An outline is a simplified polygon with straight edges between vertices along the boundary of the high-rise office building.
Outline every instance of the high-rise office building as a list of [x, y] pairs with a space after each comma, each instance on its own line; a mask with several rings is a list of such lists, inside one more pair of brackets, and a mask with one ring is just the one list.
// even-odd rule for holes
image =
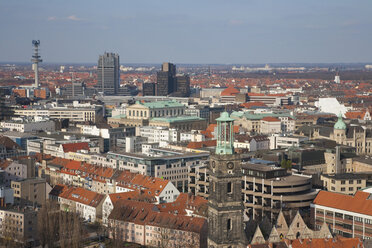
[[96, 86], [98, 91], [105, 95], [117, 95], [120, 87], [120, 70], [119, 55], [112, 53], [104, 53], [104, 55], [100, 55], [98, 61], [98, 66], [97, 70], [98, 76], [98, 82]]
[[156, 95], [159, 96], [166, 96], [174, 92], [176, 89], [175, 85], [176, 67], [174, 64], [170, 63], [163, 63], [162, 66], [162, 70], [159, 72], [157, 72], [157, 80]]
[[177, 75], [176, 78], [176, 95], [178, 96], [185, 97], [189, 97], [190, 95], [190, 78], [188, 75], [184, 74], [182, 75]]
[[142, 90], [143, 96], [154, 96], [155, 94], [155, 83], [143, 83]]

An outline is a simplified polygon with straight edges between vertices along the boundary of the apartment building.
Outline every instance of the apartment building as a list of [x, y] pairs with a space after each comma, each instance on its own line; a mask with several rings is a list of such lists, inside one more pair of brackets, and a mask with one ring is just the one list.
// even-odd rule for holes
[[269, 147], [270, 142], [268, 137], [262, 135], [256, 136], [242, 135], [235, 135], [235, 137], [234, 148], [238, 148], [247, 150], [248, 151], [267, 150], [271, 147]]
[[0, 161], [0, 167], [4, 172], [3, 182], [5, 187], [10, 187], [12, 181], [16, 181], [32, 177], [35, 177], [35, 164], [33, 160], [31, 159], [18, 159], [20, 160], [12, 159], [5, 159], [7, 160]]
[[[109, 224], [109, 237], [111, 238], [116, 237], [123, 241], [137, 243], [141, 245], [160, 247], [166, 245], [170, 247], [185, 247], [189, 246], [196, 247], [207, 247], [207, 220], [203, 218], [177, 215], [161, 212], [152, 204], [126, 200], [120, 200], [116, 208], [116, 205], [108, 218]], [[124, 215], [121, 213], [129, 213]]]
[[49, 194], [52, 189], [50, 185], [46, 181], [45, 179], [35, 178], [28, 178], [20, 180], [11, 182], [11, 187], [14, 191], [14, 196], [15, 202], [21, 204], [38, 205], [42, 206], [49, 197]]
[[188, 189], [188, 168], [202, 163], [208, 159], [209, 153], [196, 153], [182, 152], [165, 149], [154, 148], [150, 150], [151, 156], [141, 154], [118, 152], [110, 152], [106, 155], [108, 159], [112, 159], [117, 161], [119, 170], [127, 170], [144, 175], [163, 178], [171, 181], [180, 192], [186, 192]]
[[14, 240], [18, 242], [22, 243], [26, 246], [32, 247], [35, 243], [38, 238], [37, 227], [37, 211], [34, 210], [34, 208], [24, 207], [20, 208], [12, 207], [8, 207], [2, 206], [0, 209], [0, 233], [3, 238], [8, 239]]
[[[50, 193], [52, 198], [57, 199], [60, 206], [61, 210], [67, 211], [71, 211], [75, 212], [80, 215], [80, 217], [89, 222], [94, 222], [102, 218], [102, 208], [104, 197], [104, 195], [82, 188], [78, 187], [70, 187], [64, 186], [62, 190], [55, 190], [53, 189]], [[56, 187], [61, 188], [57, 185]]]

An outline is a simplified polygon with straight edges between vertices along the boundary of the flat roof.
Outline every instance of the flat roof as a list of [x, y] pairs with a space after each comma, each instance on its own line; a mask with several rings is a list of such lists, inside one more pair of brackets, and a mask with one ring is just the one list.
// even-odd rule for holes
[[[368, 178], [368, 174], [366, 173], [342, 173], [340, 174], [323, 174], [324, 177], [333, 179], [337, 180], [348, 179], [366, 179], [367, 176]], [[369, 173], [372, 174], [372, 172]]]
[[204, 120], [206, 119], [194, 116], [178, 116], [176, 117], [156, 117], [151, 119], [151, 121], [165, 122], [170, 123], [178, 122], [193, 121], [200, 120]]
[[167, 100], [169, 101], [155, 101], [140, 103], [139, 101], [139, 104], [141, 104], [149, 108], [158, 108], [175, 107], [184, 107], [184, 105], [176, 101], [172, 100]]
[[246, 162], [247, 163], [242, 163], [242, 168], [245, 169], [249, 169], [259, 171], [272, 171], [277, 170], [275, 171], [281, 170], [285, 170], [284, 168], [273, 166], [275, 165], [262, 164]]

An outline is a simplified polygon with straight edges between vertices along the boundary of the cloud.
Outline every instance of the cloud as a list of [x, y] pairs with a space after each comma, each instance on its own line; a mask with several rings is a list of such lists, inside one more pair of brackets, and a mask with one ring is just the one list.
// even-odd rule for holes
[[232, 19], [234, 20], [230, 20], [229, 23], [230, 25], [239, 26], [237, 25], [242, 25], [244, 22], [240, 20]]
[[81, 21], [85, 20], [85, 19], [77, 17], [76, 15], [69, 15], [71, 16], [63, 17], [50, 16], [46, 19], [49, 21], [67, 21], [65, 20], [70, 21]]
[[51, 16], [46, 19], [49, 21], [55, 21], [57, 18], [58, 17], [52, 16]]
[[68, 20], [75, 21], [80, 21], [84, 19], [79, 18], [78, 17], [74, 15], [71, 15], [67, 17]]

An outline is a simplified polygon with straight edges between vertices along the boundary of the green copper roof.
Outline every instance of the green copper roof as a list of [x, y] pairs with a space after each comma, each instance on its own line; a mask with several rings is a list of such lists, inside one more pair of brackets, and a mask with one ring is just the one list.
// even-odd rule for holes
[[126, 115], [125, 114], [121, 114], [121, 115], [112, 116], [111, 118], [119, 119], [124, 118], [126, 118]]
[[230, 117], [239, 117], [240, 118], [244, 116], [244, 112], [242, 111], [235, 111], [231, 113]]
[[183, 107], [184, 105], [176, 101], [156, 101], [152, 102], [148, 102], [140, 103], [143, 105], [149, 108], [158, 108], [175, 107]]
[[157, 117], [150, 119], [153, 121], [166, 122], [170, 123], [179, 122], [191, 121], [200, 120], [204, 120], [206, 119], [194, 116], [178, 116], [176, 117]]
[[288, 113], [261, 113], [255, 114], [248, 112], [243, 113], [239, 111], [240, 112], [233, 112], [231, 115], [231, 117], [236, 117], [241, 118], [245, 117], [246, 119], [253, 120], [260, 120], [264, 118], [265, 117], [289, 117], [293, 119], [295, 119], [296, 118]]
[[334, 128], [334, 129], [338, 129], [343, 130], [341, 129], [346, 129], [346, 124], [344, 122], [342, 118], [342, 114], [340, 113], [338, 117], [338, 121], [335, 123]]
[[230, 117], [229, 118], [229, 114], [228, 112], [224, 112], [222, 113], [221, 113], [220, 117], [215, 120], [218, 121], [225, 122], [234, 121], [234, 119]]

